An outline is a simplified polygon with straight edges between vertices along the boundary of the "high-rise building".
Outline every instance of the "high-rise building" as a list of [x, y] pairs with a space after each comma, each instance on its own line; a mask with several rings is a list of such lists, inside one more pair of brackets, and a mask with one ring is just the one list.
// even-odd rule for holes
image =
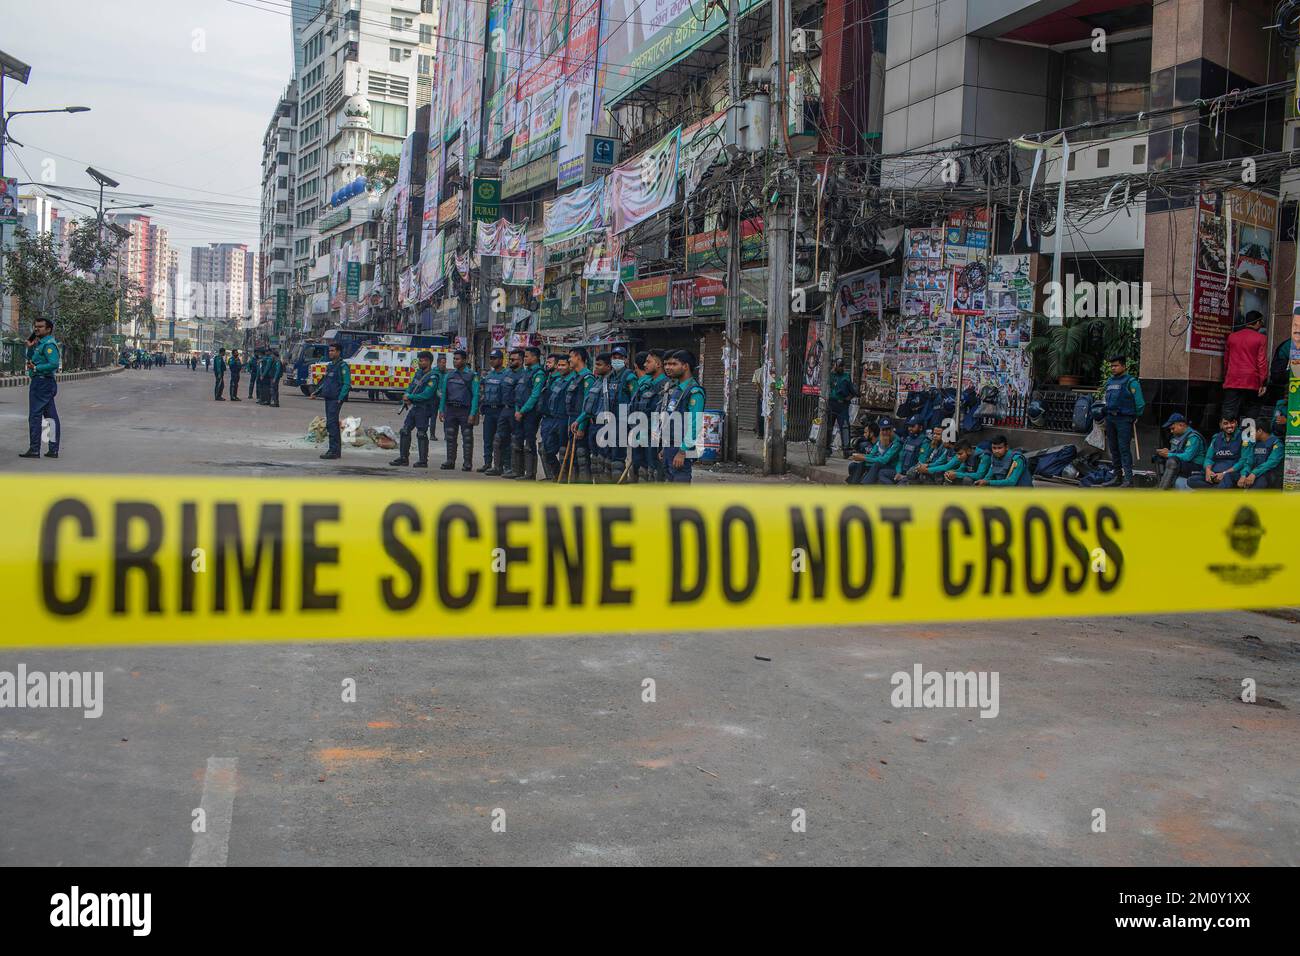
[[190, 284], [193, 288], [193, 306], [196, 317], [212, 320], [238, 320], [247, 318], [245, 274], [248, 254], [247, 244], [225, 243], [214, 243], [205, 248], [197, 246], [191, 250]]
[[332, 195], [354, 178], [361, 159], [346, 149], [345, 139], [352, 134], [343, 121], [345, 105], [356, 109], [358, 95], [366, 100], [371, 131], [369, 148], [372, 156], [399, 156], [408, 133], [415, 128], [415, 110], [429, 99], [431, 63], [434, 52], [434, 0], [323, 0], [319, 9], [296, 30], [296, 81], [298, 101], [292, 176], [293, 245], [292, 250], [293, 283], [289, 314], [301, 319], [308, 294], [323, 289], [328, 278], [318, 265], [329, 255], [331, 242], [321, 237], [318, 222]]
[[[292, 203], [294, 184], [293, 162], [298, 100], [296, 81], [291, 81], [278, 102], [263, 139], [261, 217], [259, 256], [259, 282], [255, 297], [260, 306], [260, 324], [274, 323], [277, 313], [277, 303], [283, 299], [287, 311], [289, 293], [292, 287], [292, 234], [294, 221]], [[271, 329], [258, 338], [284, 334], [284, 329], [272, 325]]]

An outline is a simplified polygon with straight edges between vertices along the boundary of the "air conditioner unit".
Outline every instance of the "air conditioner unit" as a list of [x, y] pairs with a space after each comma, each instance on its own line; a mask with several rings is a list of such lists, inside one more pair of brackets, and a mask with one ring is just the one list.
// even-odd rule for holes
[[821, 51], [822, 31], [818, 30], [798, 28], [792, 32], [791, 47], [792, 53], [810, 55], [808, 56], [819, 55]]

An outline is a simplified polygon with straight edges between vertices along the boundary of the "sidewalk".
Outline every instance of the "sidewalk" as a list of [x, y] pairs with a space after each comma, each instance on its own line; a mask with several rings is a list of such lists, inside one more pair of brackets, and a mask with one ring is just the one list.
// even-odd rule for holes
[[[97, 369], [65, 373], [57, 373], [56, 378], [57, 382], [75, 381], [80, 379], [97, 377], [118, 372], [123, 369], [116, 365]], [[0, 387], [26, 386], [30, 380], [25, 374], [16, 376], [6, 376], [0, 377]]]
[[[848, 474], [848, 461], [838, 454], [828, 459], [826, 465], [818, 466], [810, 463], [812, 447], [809, 443], [791, 443], [787, 444], [786, 460], [789, 473], [815, 483], [830, 484], [844, 484]], [[761, 440], [752, 434], [742, 434], [739, 441], [739, 460], [749, 466], [761, 469], [763, 462], [763, 446]]]

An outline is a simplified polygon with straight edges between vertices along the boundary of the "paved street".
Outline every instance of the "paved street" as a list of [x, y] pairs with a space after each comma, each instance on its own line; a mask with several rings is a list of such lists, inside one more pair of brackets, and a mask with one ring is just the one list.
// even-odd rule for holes
[[[56, 709], [0, 711], [0, 864], [468, 864], [1300, 864], [1300, 625], [1288, 616], [1244, 613], [705, 634], [666, 618], [660, 635], [409, 643], [0, 652], [0, 671], [104, 671], [103, 717]], [[322, 462], [303, 436], [318, 405], [284, 390], [280, 409], [211, 401], [211, 375], [170, 368], [118, 374], [60, 386], [65, 449], [59, 462], [19, 460], [26, 420], [23, 389], [0, 389], [3, 473], [116, 473], [145, 475], [430, 476], [386, 467], [391, 451], [348, 449], [342, 462]], [[891, 674], [922, 668], [999, 673], [1000, 711], [990, 720], [971, 709], [908, 709], [891, 706]], [[350, 404], [368, 423], [396, 421], [393, 404]], [[1239, 701], [1243, 678], [1257, 682], [1257, 703]], [[192, 813], [207, 811], [207, 833], [192, 832]], [[655, 680], [656, 701], [642, 701], [644, 679]], [[806, 833], [791, 829], [796, 810], [806, 811]], [[356, 702], [343, 702], [341, 686], [356, 681]], [[1097, 809], [1105, 810], [1105, 833], [1091, 832]]]

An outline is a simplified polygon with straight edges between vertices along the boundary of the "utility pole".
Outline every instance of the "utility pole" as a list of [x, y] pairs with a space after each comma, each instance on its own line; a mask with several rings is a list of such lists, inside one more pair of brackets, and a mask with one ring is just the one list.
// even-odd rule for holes
[[[739, 412], [741, 275], [741, 203], [739, 193], [733, 179], [731, 211], [729, 222], [729, 247], [727, 277], [726, 313], [722, 355], [724, 376], [724, 393], [723, 406], [725, 431], [723, 445], [725, 460], [733, 461], [739, 460]], [[728, 13], [729, 108], [733, 116], [740, 99], [739, 0], [729, 0]]]
[[775, 185], [765, 226], [768, 251], [768, 324], [766, 340], [766, 363], [768, 374], [765, 389], [769, 404], [764, 437], [763, 474], [783, 474], [786, 469], [786, 422], [784, 402], [781, 394], [787, 387], [787, 358], [790, 300], [789, 211], [782, 197], [785, 175], [788, 171], [785, 136], [787, 84], [784, 49], [789, 35], [787, 4], [782, 0], [771, 0], [771, 33], [773, 53], [770, 111], [770, 140], [775, 158]]
[[821, 337], [824, 344], [820, 373], [819, 390], [819, 407], [821, 423], [813, 461], [820, 466], [825, 464], [830, 450], [834, 425], [829, 412], [831, 369], [834, 360], [836, 332], [834, 308], [836, 296], [834, 292], [838, 266], [839, 243], [831, 245], [829, 253], [829, 271], [831, 278], [831, 291], [826, 292], [822, 308]]

